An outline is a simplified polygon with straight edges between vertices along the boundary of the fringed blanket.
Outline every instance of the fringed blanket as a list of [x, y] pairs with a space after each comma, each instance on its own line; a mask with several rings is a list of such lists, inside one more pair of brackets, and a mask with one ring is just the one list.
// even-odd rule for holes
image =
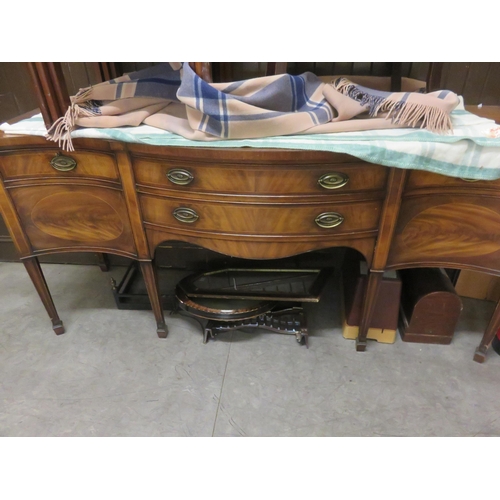
[[338, 78], [327, 84], [311, 73], [294, 76], [286, 74], [229, 83], [209, 84], [196, 75], [187, 63], [165, 63], [81, 90], [71, 100], [71, 105], [64, 117], [57, 120], [48, 132], [47, 138], [57, 142], [64, 149], [72, 151], [71, 132], [76, 127], [112, 128], [145, 124], [178, 134], [187, 139], [198, 141], [212, 141], [270, 137], [297, 134], [311, 134], [409, 127], [420, 127], [440, 134], [451, 129], [450, 113], [459, 103], [458, 96], [451, 91], [441, 91], [424, 94], [408, 92], [395, 93], [378, 91], [357, 85], [344, 78]]

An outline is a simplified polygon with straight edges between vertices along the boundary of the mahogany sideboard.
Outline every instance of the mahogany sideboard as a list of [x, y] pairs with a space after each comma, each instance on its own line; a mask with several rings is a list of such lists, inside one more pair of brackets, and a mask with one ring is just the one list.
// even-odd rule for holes
[[[500, 180], [473, 182], [417, 170], [406, 170], [367, 163], [352, 156], [327, 152], [247, 148], [161, 147], [94, 139], [76, 139], [74, 153], [63, 152], [42, 137], [5, 135], [0, 131], [0, 209], [20, 257], [51, 319], [54, 331], [60, 335], [64, 330], [38, 262], [38, 256], [51, 253], [88, 251], [120, 255], [139, 261], [161, 338], [167, 335], [154, 262], [155, 249], [162, 241], [173, 240], [188, 242], [228, 255], [250, 259], [274, 259], [331, 247], [349, 247], [361, 252], [370, 270], [356, 350], [366, 349], [366, 336], [383, 273], [387, 270], [416, 267], [444, 267], [476, 270], [500, 276]], [[500, 326], [500, 305], [496, 309], [473, 358], [483, 362], [494, 335]]]

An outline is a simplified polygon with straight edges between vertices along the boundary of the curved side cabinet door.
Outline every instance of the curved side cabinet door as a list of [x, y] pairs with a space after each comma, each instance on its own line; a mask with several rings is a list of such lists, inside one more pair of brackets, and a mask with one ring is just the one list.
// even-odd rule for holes
[[45, 186], [38, 185], [9, 189], [23, 226], [34, 250], [38, 252], [77, 249], [87, 250], [100, 249], [123, 255], [136, 256], [135, 246], [123, 194], [120, 190], [94, 186], [49, 185]]
[[430, 263], [456, 265], [462, 268], [469, 267], [488, 270], [500, 270], [500, 199], [493, 196], [453, 195], [414, 196], [403, 202], [389, 257], [389, 266], [402, 268], [406, 264]]

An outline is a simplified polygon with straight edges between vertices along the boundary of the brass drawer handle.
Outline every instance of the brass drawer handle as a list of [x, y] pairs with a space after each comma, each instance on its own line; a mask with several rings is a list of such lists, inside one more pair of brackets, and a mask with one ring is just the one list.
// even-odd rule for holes
[[168, 180], [177, 185], [181, 185], [182, 186], [190, 184], [194, 180], [194, 176], [188, 171], [183, 169], [172, 169], [167, 172], [166, 176], [167, 176]]
[[341, 214], [334, 212], [326, 212], [319, 215], [315, 218], [315, 221], [318, 226], [322, 228], [333, 228], [338, 226], [344, 222], [344, 218]]
[[184, 207], [180, 207], [173, 210], [173, 215], [179, 222], [186, 223], [192, 223], [196, 222], [199, 218], [198, 214], [193, 210], [189, 208]]
[[62, 155], [61, 153], [57, 153], [55, 157], [50, 161], [51, 166], [55, 169], [61, 172], [68, 172], [73, 170], [77, 167], [77, 163], [72, 157]]
[[468, 182], [477, 182], [481, 179], [477, 179], [463, 178], [459, 178], [463, 181]]
[[321, 176], [318, 180], [318, 184], [322, 187], [326, 189], [338, 189], [344, 186], [349, 182], [349, 178], [346, 174], [339, 172], [331, 172], [333, 173], [328, 173]]

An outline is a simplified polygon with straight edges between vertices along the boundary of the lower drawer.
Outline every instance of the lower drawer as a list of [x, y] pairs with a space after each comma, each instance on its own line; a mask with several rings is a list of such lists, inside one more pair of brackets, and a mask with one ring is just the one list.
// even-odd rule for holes
[[144, 221], [169, 228], [177, 228], [205, 232], [250, 235], [303, 235], [340, 234], [362, 231], [377, 230], [380, 216], [382, 202], [378, 200], [340, 204], [332, 203], [304, 204], [249, 204], [202, 202], [193, 202], [189, 200], [141, 195], [140, 199]]

